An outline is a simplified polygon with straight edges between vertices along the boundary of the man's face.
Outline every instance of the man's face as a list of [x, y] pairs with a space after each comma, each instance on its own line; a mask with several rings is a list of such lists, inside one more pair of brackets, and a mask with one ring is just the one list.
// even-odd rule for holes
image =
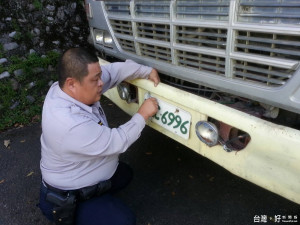
[[75, 99], [87, 105], [91, 105], [100, 100], [101, 96], [102, 86], [103, 88], [103, 83], [101, 79], [102, 72], [100, 66], [98, 62], [94, 63], [88, 64], [88, 75], [84, 77], [82, 81], [81, 82], [77, 81], [76, 86]]

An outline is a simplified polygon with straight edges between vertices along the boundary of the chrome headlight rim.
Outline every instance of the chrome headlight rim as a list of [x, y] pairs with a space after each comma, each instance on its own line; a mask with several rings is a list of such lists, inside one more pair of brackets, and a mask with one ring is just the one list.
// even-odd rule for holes
[[[195, 126], [196, 134], [201, 141], [210, 147], [212, 147], [218, 144], [219, 140], [219, 133], [217, 128], [216, 125], [210, 122], [206, 121], [198, 121]], [[204, 137], [202, 136], [204, 135], [199, 132], [204, 132], [199, 130], [201, 126], [204, 126], [205, 128], [210, 130], [210, 134], [211, 133], [213, 132], [214, 136], [211, 136], [213, 137], [209, 139], [208, 137]]]
[[98, 29], [94, 29], [94, 37], [95, 43], [103, 45], [104, 41], [104, 31]]

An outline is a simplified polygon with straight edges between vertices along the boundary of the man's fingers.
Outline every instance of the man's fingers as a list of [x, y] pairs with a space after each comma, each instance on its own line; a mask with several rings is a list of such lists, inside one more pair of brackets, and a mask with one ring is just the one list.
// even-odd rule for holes
[[156, 69], [152, 69], [151, 73], [149, 75], [149, 80], [150, 80], [154, 82], [154, 85], [155, 87], [159, 84], [160, 80], [159, 76]]
[[155, 78], [154, 84], [155, 88], [160, 82], [160, 78], [158, 76], [156, 80]]

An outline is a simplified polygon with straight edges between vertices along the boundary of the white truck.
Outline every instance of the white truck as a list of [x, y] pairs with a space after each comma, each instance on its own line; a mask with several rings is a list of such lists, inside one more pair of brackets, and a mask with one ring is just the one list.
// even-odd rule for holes
[[217, 163], [234, 174], [295, 202], [300, 203], [300, 51], [300, 1], [288, 0], [142, 0], [107, 1], [85, 0], [85, 7], [90, 27], [91, 41], [102, 56], [109, 55], [123, 60], [128, 59], [156, 68], [161, 75], [162, 83], [155, 88], [148, 80], [137, 80], [121, 84], [107, 93], [108, 97], [127, 113], [134, 114], [147, 96], [153, 96], [159, 100], [160, 111], [149, 121], [148, 125]]

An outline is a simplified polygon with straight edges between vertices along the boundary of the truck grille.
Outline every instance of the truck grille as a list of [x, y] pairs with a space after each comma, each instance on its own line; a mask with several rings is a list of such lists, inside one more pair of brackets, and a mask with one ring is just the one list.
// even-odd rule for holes
[[[255, 85], [270, 87], [276, 87], [284, 85], [293, 75], [297, 68], [296, 64], [300, 62], [300, 33], [295, 32], [290, 34], [283, 31], [274, 32], [272, 28], [260, 29], [261, 24], [253, 25], [256, 21], [274, 23], [276, 27], [281, 23], [291, 23], [297, 20], [300, 25], [300, 2], [288, 0], [275, 0], [277, 4], [268, 4], [269, 1], [261, 0], [240, 0], [236, 11], [237, 17], [235, 23], [229, 20], [229, 10], [236, 7], [230, 8], [230, 0], [205, 0], [149, 1], [135, 0], [130, 6], [129, 1], [105, 1], [106, 9], [111, 27], [122, 51], [161, 62], [170, 64], [193, 71], [197, 70], [212, 75], [222, 76], [226, 79], [239, 80]], [[244, 29], [244, 25], [250, 27]], [[288, 63], [280, 63], [283, 61]]]

